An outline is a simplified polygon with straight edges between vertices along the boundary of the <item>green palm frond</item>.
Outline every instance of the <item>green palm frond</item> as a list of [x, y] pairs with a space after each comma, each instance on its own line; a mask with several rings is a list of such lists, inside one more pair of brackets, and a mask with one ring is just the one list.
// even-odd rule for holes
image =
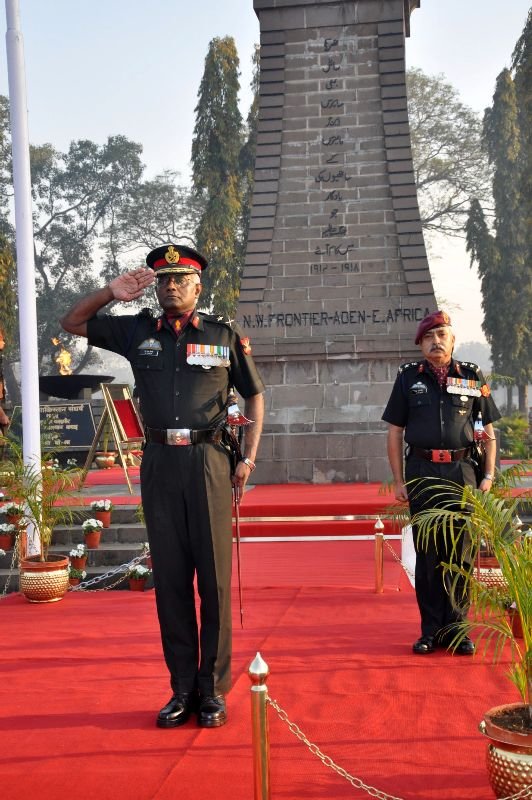
[[[452, 600], [457, 607], [473, 605], [472, 618], [452, 626], [453, 642], [454, 647], [469, 633], [475, 633], [485, 655], [491, 653], [494, 661], [499, 661], [506, 646], [510, 646], [511, 662], [508, 676], [517, 688], [525, 703], [531, 704], [532, 674], [532, 535], [522, 533], [516, 522], [518, 508], [530, 507], [532, 498], [525, 494], [514, 498], [507, 492], [484, 493], [474, 488], [442, 481], [434, 490], [432, 497], [435, 507], [420, 512], [413, 517], [412, 522], [416, 526], [420, 547], [427, 547], [430, 542], [444, 540], [451, 554], [449, 560], [442, 564], [444, 571], [450, 578]], [[488, 585], [482, 578], [477, 561], [481, 546], [486, 546], [496, 559], [500, 568], [502, 580], [501, 585]], [[508, 616], [510, 607], [520, 621], [523, 632], [522, 641], [514, 635]], [[514, 480], [519, 470], [508, 480]]]

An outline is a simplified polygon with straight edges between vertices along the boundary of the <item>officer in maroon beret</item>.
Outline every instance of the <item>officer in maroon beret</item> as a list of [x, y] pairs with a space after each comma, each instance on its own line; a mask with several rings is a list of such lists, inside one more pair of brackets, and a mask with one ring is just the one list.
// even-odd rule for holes
[[[235, 324], [196, 310], [202, 288], [201, 277], [208, 266], [206, 259], [193, 248], [179, 244], [166, 244], [151, 251], [146, 258], [147, 266], [125, 273], [79, 301], [60, 321], [66, 331], [88, 338], [90, 344], [123, 355], [131, 364], [145, 429], [146, 442], [141, 463], [141, 492], [152, 561], [157, 608], [164, 654], [173, 694], [156, 719], [158, 727], [175, 728], [185, 724], [192, 713], [196, 713], [200, 727], [219, 727], [227, 720], [225, 695], [231, 684], [231, 628], [232, 486], [238, 500], [253, 469], [262, 426], [264, 386], [253, 362], [249, 341]], [[232, 473], [231, 461], [221, 436], [233, 398], [233, 386], [245, 399], [245, 416], [254, 422], [246, 427], [242, 450]], [[153, 282], [163, 314], [155, 316], [146, 310], [130, 315], [96, 314], [109, 302], [138, 300]], [[196, 616], [195, 580], [201, 601], [199, 623]]]
[[[491, 489], [496, 457], [496, 443], [492, 423], [501, 417], [482, 374], [476, 364], [456, 360], [452, 357], [455, 339], [449, 314], [439, 310], [427, 316], [419, 324], [414, 342], [420, 346], [423, 359], [400, 366], [383, 418], [388, 424], [387, 450], [393, 476], [395, 497], [399, 500], [408, 500], [411, 517], [425, 509], [432, 509], [448, 498], [442, 496], [441, 484], [472, 485], [485, 492]], [[432, 540], [427, 544], [418, 543], [414, 525], [414, 543], [416, 550], [415, 589], [421, 620], [421, 636], [412, 647], [416, 654], [433, 653], [437, 646], [447, 646], [452, 638], [448, 626], [465, 618], [466, 610], [455, 608], [450, 597], [448, 575], [443, 576], [441, 562], [451, 561], [450, 542]], [[474, 426], [477, 419], [483, 423], [486, 455], [483, 474], [477, 477], [473, 458]], [[466, 636], [453, 652], [463, 655], [474, 654], [474, 643]], [[406, 444], [406, 464], [403, 463], [403, 439]]]

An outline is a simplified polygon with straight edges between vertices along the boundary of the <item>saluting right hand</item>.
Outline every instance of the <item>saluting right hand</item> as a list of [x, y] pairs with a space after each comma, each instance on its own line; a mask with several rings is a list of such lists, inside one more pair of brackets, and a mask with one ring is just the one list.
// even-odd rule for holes
[[146, 288], [155, 281], [155, 274], [151, 268], [141, 267], [122, 274], [109, 283], [109, 287], [115, 299], [125, 302], [129, 302], [140, 298]]

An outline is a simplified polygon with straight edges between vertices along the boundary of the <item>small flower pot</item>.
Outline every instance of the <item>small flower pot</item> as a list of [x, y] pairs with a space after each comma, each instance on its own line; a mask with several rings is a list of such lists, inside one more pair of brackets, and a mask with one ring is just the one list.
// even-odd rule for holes
[[129, 589], [132, 591], [144, 591], [146, 583], [146, 579], [144, 578], [139, 579], [133, 578], [129, 578]]
[[86, 564], [87, 560], [87, 556], [82, 556], [70, 557], [70, 563], [72, 568], [84, 571]]
[[11, 533], [0, 533], [0, 549], [9, 550], [13, 549], [15, 541], [15, 534]]
[[101, 531], [87, 531], [84, 533], [85, 539], [85, 544], [88, 549], [96, 549], [100, 546]]
[[81, 580], [80, 578], [76, 577], [70, 577], [69, 580], [69, 585], [71, 586], [75, 586], [80, 584]]
[[116, 458], [116, 453], [108, 452], [98, 452], [95, 456], [95, 463], [99, 469], [108, 469], [114, 466]]
[[94, 513], [94, 518], [102, 522], [104, 528], [109, 528], [111, 520], [111, 510], [96, 510]]

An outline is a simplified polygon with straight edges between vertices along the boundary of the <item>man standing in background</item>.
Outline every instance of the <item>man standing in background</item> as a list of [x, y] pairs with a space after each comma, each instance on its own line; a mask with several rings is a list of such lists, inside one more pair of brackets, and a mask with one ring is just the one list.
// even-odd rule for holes
[[[501, 417], [490, 395], [490, 390], [476, 364], [455, 361], [452, 357], [455, 339], [449, 316], [444, 311], [438, 311], [424, 318], [418, 326], [415, 342], [420, 348], [424, 359], [400, 366], [383, 418], [388, 424], [387, 450], [393, 476], [395, 499], [409, 502], [411, 518], [424, 509], [438, 508], [438, 503], [449, 502], [449, 494], [443, 496], [442, 487], [449, 484], [477, 486], [472, 450], [475, 420], [481, 420], [486, 434], [484, 471], [478, 487], [484, 493], [491, 489], [495, 469], [496, 443], [492, 423]], [[452, 637], [446, 627], [465, 618], [465, 611], [455, 608], [450, 597], [448, 576], [444, 577], [441, 563], [451, 561], [450, 543], [435, 537], [422, 546], [414, 526], [414, 544], [416, 551], [415, 583], [416, 595], [421, 618], [421, 637], [413, 644], [413, 652], [422, 655], [434, 652], [437, 646], [447, 647]], [[461, 655], [473, 655], [475, 647], [472, 641], [466, 636], [454, 651]], [[403, 436], [406, 443], [406, 468], [403, 464]]]

